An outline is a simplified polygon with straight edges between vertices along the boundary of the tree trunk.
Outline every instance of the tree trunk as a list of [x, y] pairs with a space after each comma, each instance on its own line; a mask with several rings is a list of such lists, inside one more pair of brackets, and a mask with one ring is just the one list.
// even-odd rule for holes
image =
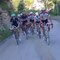
[[56, 0], [56, 11], [57, 9], [56, 13], [58, 14], [59, 10], [58, 12], [58, 1]]

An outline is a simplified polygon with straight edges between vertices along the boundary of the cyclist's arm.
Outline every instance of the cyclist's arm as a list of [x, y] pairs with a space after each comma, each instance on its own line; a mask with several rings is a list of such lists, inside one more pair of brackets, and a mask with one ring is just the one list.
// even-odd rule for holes
[[34, 16], [34, 21], [35, 23], [36, 19]]
[[52, 21], [51, 17], [49, 17], [49, 19], [51, 23], [52, 24], [53, 24]]
[[43, 23], [39, 17], [39, 20], [42, 25]]

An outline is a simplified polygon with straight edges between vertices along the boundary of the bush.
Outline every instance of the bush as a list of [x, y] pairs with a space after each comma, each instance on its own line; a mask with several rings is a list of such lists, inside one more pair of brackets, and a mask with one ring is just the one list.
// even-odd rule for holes
[[7, 29], [8, 30], [3, 31], [5, 30], [0, 30], [0, 42], [1, 42], [12, 34], [12, 32], [11, 31]]
[[26, 13], [28, 12], [28, 13], [32, 11], [33, 13], [40, 12], [40, 10], [31, 10], [27, 9], [23, 11]]
[[0, 11], [0, 16], [2, 13], [2, 11]]
[[19, 13], [23, 12], [24, 8], [24, 3], [20, 3], [18, 7], [18, 11]]
[[7, 10], [9, 13], [10, 16], [12, 12], [13, 11], [15, 10], [11, 7], [8, 7], [7, 3], [5, 2], [1, 3], [0, 2], [0, 7], [3, 9]]

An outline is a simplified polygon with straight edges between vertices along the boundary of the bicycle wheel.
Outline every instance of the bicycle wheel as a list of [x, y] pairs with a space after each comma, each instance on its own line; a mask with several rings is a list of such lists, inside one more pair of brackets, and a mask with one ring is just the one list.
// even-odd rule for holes
[[25, 25], [25, 30], [26, 38], [28, 41], [28, 25]]
[[34, 34], [34, 29], [35, 28], [31, 27], [31, 32], [33, 36]]
[[41, 38], [41, 31], [39, 31], [39, 38]]
[[41, 38], [41, 34], [40, 25], [39, 27], [39, 31], [38, 29], [39, 37], [40, 38]]
[[18, 46], [19, 44], [19, 39], [18, 32], [15, 32], [15, 37], [17, 44]]
[[27, 30], [25, 31], [26, 35], [26, 39], [28, 40], [28, 31]]
[[50, 38], [48, 34], [47, 40], [47, 44], [50, 45]]
[[48, 45], [50, 45], [50, 39], [48, 31], [46, 37], [45, 35], [45, 40]]

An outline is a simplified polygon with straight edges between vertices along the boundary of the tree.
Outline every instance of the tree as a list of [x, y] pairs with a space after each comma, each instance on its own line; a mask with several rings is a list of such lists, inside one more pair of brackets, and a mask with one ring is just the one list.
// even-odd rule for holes
[[23, 12], [24, 8], [24, 4], [23, 0], [21, 0], [18, 7], [18, 11], [19, 13]]
[[31, 7], [32, 5], [33, 7], [33, 0], [24, 0], [24, 3], [27, 8]]
[[20, 0], [10, 0], [11, 3], [13, 7], [15, 12], [19, 11], [18, 10], [18, 8], [20, 1]]

